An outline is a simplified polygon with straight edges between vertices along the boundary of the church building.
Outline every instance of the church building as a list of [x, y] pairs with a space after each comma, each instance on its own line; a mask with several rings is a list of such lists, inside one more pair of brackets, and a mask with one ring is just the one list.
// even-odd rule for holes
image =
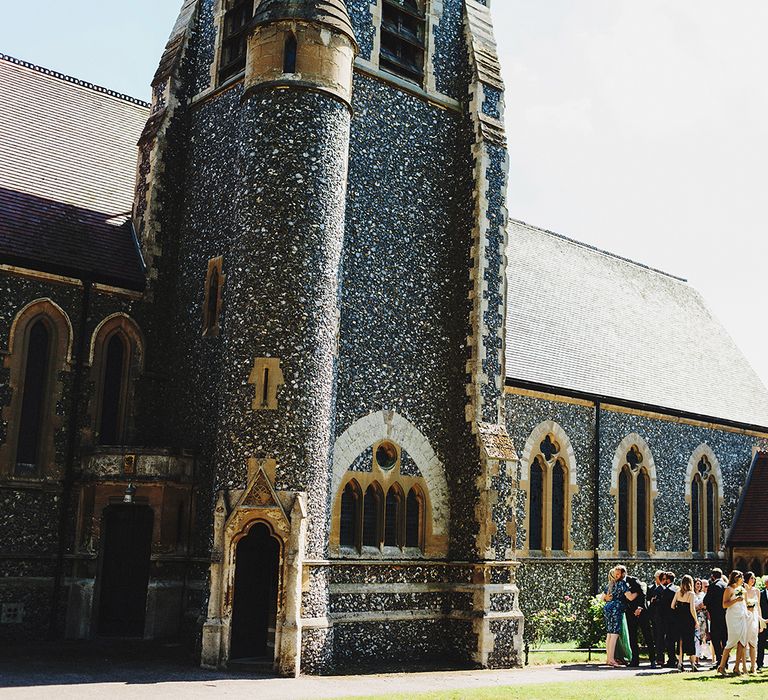
[[[683, 280], [508, 217], [504, 91], [487, 0], [185, 0], [153, 79], [151, 104], [0, 54], [0, 520], [0, 641], [113, 637], [186, 640], [205, 669], [245, 661], [288, 675], [422, 665], [499, 668], [521, 665], [524, 615], [551, 605], [552, 579], [584, 603], [617, 562], [648, 578], [657, 567], [702, 574], [715, 563], [727, 567], [736, 545], [728, 539], [736, 513], [753, 507], [768, 448], [768, 392], [698, 294]], [[768, 549], [751, 548], [753, 564], [768, 573]]]

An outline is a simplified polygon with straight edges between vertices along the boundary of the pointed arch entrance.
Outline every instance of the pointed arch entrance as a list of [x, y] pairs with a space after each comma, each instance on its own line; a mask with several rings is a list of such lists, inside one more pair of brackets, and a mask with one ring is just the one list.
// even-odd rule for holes
[[275, 656], [275, 641], [280, 583], [281, 542], [266, 522], [255, 522], [235, 546], [235, 566], [230, 655], [230, 660], [255, 659], [273, 660]]

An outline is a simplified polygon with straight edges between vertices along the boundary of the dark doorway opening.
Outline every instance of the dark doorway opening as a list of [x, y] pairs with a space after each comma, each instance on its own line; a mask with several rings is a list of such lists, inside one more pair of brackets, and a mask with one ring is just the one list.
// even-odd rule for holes
[[149, 582], [151, 546], [154, 515], [151, 507], [136, 505], [114, 505], [105, 509], [103, 521], [104, 529], [104, 542], [99, 590], [100, 594], [98, 628], [99, 634], [133, 637], [142, 637], [144, 632], [148, 580]]
[[236, 550], [233, 610], [230, 655], [230, 660], [261, 659], [271, 662], [274, 658], [275, 635], [279, 581], [280, 545], [268, 526], [258, 522], [250, 530], [248, 534], [238, 542]]

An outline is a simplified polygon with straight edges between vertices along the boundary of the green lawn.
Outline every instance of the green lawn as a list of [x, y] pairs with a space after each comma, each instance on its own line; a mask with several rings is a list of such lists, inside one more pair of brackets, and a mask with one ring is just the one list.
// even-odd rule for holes
[[[566, 642], [552, 643], [546, 642], [537, 650], [531, 649], [528, 659], [529, 666], [558, 665], [576, 663], [587, 663], [589, 655], [587, 651], [576, 649], [576, 642]], [[591, 661], [596, 663], [605, 658], [605, 649], [600, 650], [593, 650], [591, 657]]]
[[[682, 700], [712, 698], [719, 700], [738, 698], [742, 700], [765, 700], [768, 696], [768, 674], [741, 678], [722, 678], [709, 674], [686, 674], [667, 674], [648, 677], [630, 677], [616, 680], [557, 683], [486, 688], [474, 688], [454, 691], [419, 694], [412, 693], [376, 696], [375, 700], [603, 700], [614, 698], [620, 700], [647, 700], [651, 698], [667, 700]], [[607, 671], [606, 678], [612, 673]]]

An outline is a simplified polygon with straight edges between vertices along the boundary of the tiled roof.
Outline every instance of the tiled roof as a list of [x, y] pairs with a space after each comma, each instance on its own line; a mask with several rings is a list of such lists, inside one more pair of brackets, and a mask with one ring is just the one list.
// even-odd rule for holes
[[0, 257], [0, 262], [78, 277], [139, 290], [145, 284], [141, 261], [128, 218], [132, 205], [137, 155], [136, 144], [148, 115], [148, 105], [140, 101], [0, 54]]
[[746, 485], [742, 493], [733, 526], [728, 537], [728, 545], [742, 545], [765, 546], [768, 542], [768, 453], [762, 452], [756, 452]]
[[707, 307], [700, 294], [684, 280], [518, 221], [509, 221], [508, 301], [506, 370], [509, 381], [538, 384], [591, 395], [615, 399], [742, 424], [768, 427], [768, 392], [726, 331]]

